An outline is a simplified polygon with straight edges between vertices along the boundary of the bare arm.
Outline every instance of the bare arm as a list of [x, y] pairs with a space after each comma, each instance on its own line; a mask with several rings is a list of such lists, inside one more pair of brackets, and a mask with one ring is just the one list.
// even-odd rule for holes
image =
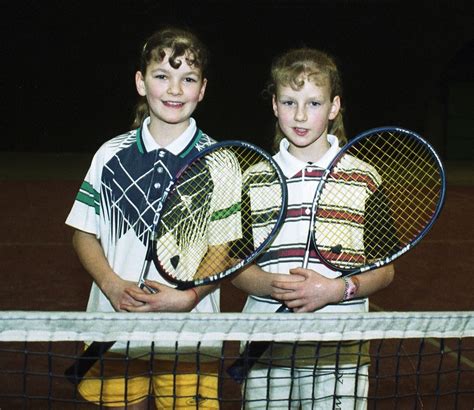
[[[232, 284], [241, 290], [249, 294], [257, 296], [269, 296], [272, 294], [273, 290], [272, 282], [276, 280], [286, 280], [284, 279], [290, 275], [269, 273], [263, 270], [257, 264], [252, 264], [241, 270], [236, 277], [232, 280]], [[304, 280], [304, 278], [294, 276], [293, 281], [300, 280]]]
[[[295, 268], [290, 271], [291, 275], [287, 275], [272, 282], [273, 288], [271, 295], [276, 299], [280, 300], [296, 312], [309, 312], [320, 308], [330, 303], [339, 303], [343, 298], [345, 287], [344, 281], [340, 278], [330, 279], [323, 276], [313, 270], [300, 268]], [[392, 264], [387, 266], [373, 270], [357, 275], [359, 282], [359, 288], [355, 297], [366, 297], [386, 287], [393, 281], [394, 273], [394, 267]]]
[[135, 282], [123, 280], [111, 268], [95, 235], [77, 230], [73, 236], [73, 246], [82, 264], [111, 303], [115, 310], [120, 311], [146, 312], [151, 311], [191, 311], [197, 302], [215, 289], [216, 285], [206, 285], [195, 288], [195, 292], [190, 290], [184, 292], [153, 281], [147, 281], [148, 286], [156, 290], [156, 294], [151, 294], [139, 288]]
[[94, 234], [76, 230], [73, 236], [73, 246], [83, 266], [109, 300], [116, 311], [123, 311], [121, 304], [142, 305], [131, 297], [126, 291], [127, 288], [135, 288], [138, 292], [145, 293], [134, 282], [123, 280], [113, 271], [106, 258], [100, 243]]

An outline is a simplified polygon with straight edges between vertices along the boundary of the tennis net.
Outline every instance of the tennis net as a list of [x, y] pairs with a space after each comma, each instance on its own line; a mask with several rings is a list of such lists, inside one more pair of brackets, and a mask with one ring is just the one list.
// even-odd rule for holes
[[[83, 350], [84, 342], [97, 341], [115, 341], [114, 350], [99, 360], [95, 373], [87, 374], [84, 380], [100, 384], [99, 392], [105, 392], [104, 376], [125, 378], [124, 387], [117, 393], [121, 399], [100, 394], [95, 400], [98, 407], [127, 406], [145, 399], [149, 409], [160, 407], [161, 399], [167, 400], [170, 408], [186, 402], [183, 408], [210, 408], [235, 409], [282, 408], [459, 409], [472, 409], [474, 405], [474, 312], [374, 312], [362, 314], [244, 314], [232, 313], [210, 314], [157, 314], [0, 311], [0, 409], [82, 409], [97, 408], [84, 398], [84, 392], [66, 378], [63, 371], [76, 362]], [[272, 341], [270, 347], [242, 383], [236, 382], [226, 371], [249, 341]], [[172, 375], [168, 380], [176, 384], [180, 374], [197, 374], [193, 387], [181, 390], [175, 385], [163, 393], [150, 382], [145, 395], [134, 396], [134, 379], [148, 380], [148, 376]], [[205, 385], [209, 381], [217, 390], [211, 395]]]

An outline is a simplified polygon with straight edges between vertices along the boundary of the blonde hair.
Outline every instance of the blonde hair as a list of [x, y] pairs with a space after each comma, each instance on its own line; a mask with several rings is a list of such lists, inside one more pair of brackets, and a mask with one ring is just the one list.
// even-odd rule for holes
[[[329, 85], [331, 102], [337, 96], [342, 97], [342, 82], [340, 74], [336, 64], [333, 58], [324, 52], [310, 48], [301, 48], [289, 50], [275, 59], [272, 65], [271, 70], [270, 80], [266, 90], [266, 94], [271, 95], [276, 95], [278, 86], [290, 86], [294, 89], [297, 90], [302, 88], [306, 79], [313, 82], [318, 86]], [[328, 132], [337, 136], [341, 146], [347, 142], [343, 121], [343, 108], [341, 107], [336, 117], [329, 122]], [[280, 142], [284, 136], [277, 121], [276, 126], [273, 148], [278, 151]]]
[[[194, 33], [186, 29], [174, 27], [166, 27], [152, 34], [146, 41], [142, 48], [139, 63], [139, 70], [145, 77], [147, 69], [152, 62], [162, 62], [166, 55], [166, 49], [171, 50], [171, 54], [169, 58], [170, 65], [177, 70], [181, 64], [180, 57], [184, 56], [187, 64], [200, 70], [203, 78], [205, 78], [209, 57], [207, 48]], [[143, 121], [149, 114], [149, 109], [147, 101], [145, 97], [140, 97], [136, 107], [132, 127], [136, 128], [140, 127]]]

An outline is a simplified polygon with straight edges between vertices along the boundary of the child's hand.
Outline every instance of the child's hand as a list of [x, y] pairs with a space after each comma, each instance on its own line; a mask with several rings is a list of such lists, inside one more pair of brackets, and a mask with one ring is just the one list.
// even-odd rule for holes
[[344, 283], [339, 280], [330, 279], [313, 270], [301, 268], [290, 269], [290, 274], [285, 277], [272, 281], [272, 297], [281, 301], [295, 312], [311, 312], [323, 307], [330, 303], [339, 302], [343, 293]]
[[104, 292], [107, 296], [112, 305], [116, 311], [127, 311], [122, 306], [133, 306], [137, 307], [143, 305], [143, 302], [140, 301], [131, 296], [128, 290], [133, 289], [137, 294], [146, 292], [139, 288], [135, 282], [128, 281], [124, 280], [117, 276], [113, 281], [110, 281], [104, 289]]
[[148, 290], [144, 291], [136, 287], [127, 288], [126, 292], [132, 300], [139, 302], [139, 306], [135, 303], [131, 304], [125, 303], [121, 305], [121, 309], [131, 312], [150, 312], [154, 311], [167, 312], [187, 312], [193, 309], [195, 302], [195, 296], [193, 292], [184, 291], [173, 288], [158, 282], [148, 280], [144, 283], [155, 292], [151, 294]]

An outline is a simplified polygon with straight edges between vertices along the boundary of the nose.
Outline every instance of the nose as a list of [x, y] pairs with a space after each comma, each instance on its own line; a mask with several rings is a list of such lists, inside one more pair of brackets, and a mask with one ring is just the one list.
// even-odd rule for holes
[[305, 107], [303, 106], [298, 106], [295, 112], [295, 116], [294, 117], [295, 121], [302, 122], [306, 121], [307, 120], [307, 116]]
[[167, 89], [168, 94], [174, 95], [178, 95], [182, 94], [182, 90], [181, 85], [179, 81], [170, 81], [169, 84], [168, 91]]

